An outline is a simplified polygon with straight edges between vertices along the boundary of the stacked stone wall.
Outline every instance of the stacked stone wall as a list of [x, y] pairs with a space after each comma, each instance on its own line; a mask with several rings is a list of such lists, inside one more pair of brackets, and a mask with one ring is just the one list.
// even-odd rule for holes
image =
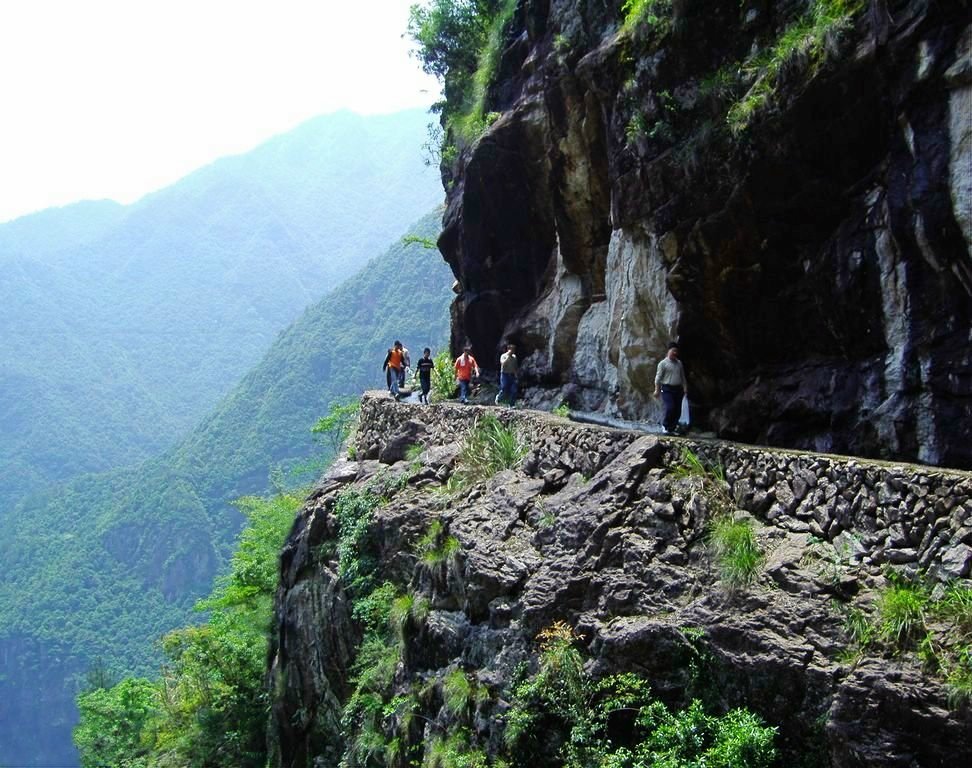
[[[921, 572], [939, 581], [969, 577], [972, 567], [972, 473], [908, 464], [750, 446], [731, 442], [659, 436], [661, 468], [677, 467], [688, 449], [710, 468], [721, 467], [737, 505], [765, 523], [829, 541], [850, 560], [875, 569], [889, 564], [910, 573]], [[442, 404], [430, 406], [390, 402], [384, 393], [367, 393], [362, 400], [359, 429], [353, 443], [360, 458], [398, 460], [408, 444], [458, 445], [477, 420], [489, 414], [514, 427], [530, 448], [523, 466], [529, 475], [542, 478], [550, 489], [557, 489], [576, 473], [589, 477], [608, 464], [643, 433], [574, 422], [549, 413]], [[429, 407], [441, 413], [431, 420], [423, 411]]]

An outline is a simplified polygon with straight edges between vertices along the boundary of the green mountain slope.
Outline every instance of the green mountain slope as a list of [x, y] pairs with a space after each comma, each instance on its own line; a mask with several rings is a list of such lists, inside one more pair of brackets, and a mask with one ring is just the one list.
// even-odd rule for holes
[[[190, 621], [193, 601], [210, 590], [213, 576], [225, 564], [241, 520], [230, 499], [266, 488], [270, 469], [320, 452], [308, 431], [334, 400], [383, 383], [381, 363], [389, 343], [399, 337], [412, 349], [443, 344], [448, 335], [452, 274], [436, 251], [397, 244], [300, 316], [274, 343], [262, 360], [185, 439], [167, 453], [136, 468], [83, 477], [20, 505], [8, 524], [9, 534], [0, 541], [0, 559], [5, 565], [0, 583], [0, 765], [61, 765], [76, 760], [70, 738], [77, 678], [99, 656], [120, 671], [150, 673], [155, 660], [153, 643], [163, 631]], [[409, 231], [434, 237], [440, 216], [433, 213]]]
[[22, 494], [82, 473], [132, 465], [172, 445], [220, 400], [307, 306], [348, 277], [404, 229], [442, 199], [438, 175], [424, 166], [420, 148], [429, 116], [422, 109], [385, 116], [364, 117], [342, 112], [317, 118], [242, 155], [222, 159], [128, 207], [102, 200], [45, 211], [0, 226], [0, 518]]

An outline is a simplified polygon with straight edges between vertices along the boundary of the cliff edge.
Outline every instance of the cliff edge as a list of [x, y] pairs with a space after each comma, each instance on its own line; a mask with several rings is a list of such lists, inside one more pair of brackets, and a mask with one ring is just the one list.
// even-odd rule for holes
[[[972, 639], [970, 616], [941, 611], [952, 595], [972, 595], [972, 476], [966, 473], [648, 435], [578, 424], [548, 414], [452, 405], [416, 406], [366, 394], [351, 459], [332, 466], [300, 513], [283, 552], [271, 657], [273, 764], [278, 766], [463, 765], [562, 766], [570, 743], [562, 717], [534, 715], [528, 743], [509, 736], [524, 716], [524, 682], [544, 666], [544, 645], [556, 631], [576, 649], [585, 680], [629, 673], [646, 682], [656, 699], [674, 710], [697, 700], [715, 715], [745, 706], [776, 731], [777, 766], [954, 766], [972, 761], [972, 709], [956, 672]], [[472, 474], [470, 445], [483, 430], [513, 441], [512, 468]], [[752, 558], [740, 572], [719, 555], [719, 522], [748, 533]], [[919, 594], [921, 618], [908, 625], [885, 626], [889, 600]], [[635, 731], [629, 722], [616, 725], [614, 749]], [[444, 744], [467, 762], [435, 762]]]

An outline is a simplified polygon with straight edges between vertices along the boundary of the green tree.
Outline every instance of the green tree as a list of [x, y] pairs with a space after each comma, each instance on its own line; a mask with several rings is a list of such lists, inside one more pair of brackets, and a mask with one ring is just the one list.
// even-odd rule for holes
[[292, 493], [267, 498], [245, 497], [236, 503], [249, 522], [240, 536], [228, 574], [219, 580], [210, 597], [197, 603], [197, 609], [210, 612], [208, 620], [202, 625], [185, 627], [166, 634], [161, 641], [166, 660], [158, 683], [131, 677], [109, 689], [99, 687], [81, 695], [78, 700], [82, 721], [73, 734], [84, 768], [110, 766], [129, 768], [160, 764], [236, 768], [260, 768], [266, 763], [265, 728], [269, 702], [263, 682], [273, 595], [277, 585], [279, 553], [303, 495]]
[[107, 765], [120, 768], [135, 768], [148, 764], [143, 761], [149, 751], [148, 725], [159, 715], [159, 692], [157, 684], [143, 678], [127, 678], [111, 688], [98, 687], [80, 695], [77, 702], [82, 720], [72, 734], [81, 756], [81, 768], [102, 768]]

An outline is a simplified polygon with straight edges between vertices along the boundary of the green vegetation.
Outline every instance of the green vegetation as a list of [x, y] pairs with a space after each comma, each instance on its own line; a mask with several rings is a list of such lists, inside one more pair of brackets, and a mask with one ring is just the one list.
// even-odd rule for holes
[[450, 480], [453, 488], [462, 489], [483, 481], [503, 470], [516, 467], [528, 451], [528, 447], [513, 427], [504, 426], [492, 413], [478, 417], [464, 442], [457, 463], [457, 468]]
[[919, 577], [909, 578], [889, 570], [887, 574], [887, 584], [879, 593], [870, 612], [855, 606], [838, 608], [843, 612], [846, 632], [857, 654], [873, 650], [895, 655], [915, 653], [927, 669], [940, 675], [948, 686], [951, 705], [957, 707], [972, 701], [972, 587], [957, 583], [935, 588]]
[[572, 629], [559, 622], [540, 634], [541, 650], [538, 672], [514, 686], [513, 704], [507, 716], [506, 745], [514, 765], [559, 766], [570, 768], [645, 766], [709, 766], [721, 768], [763, 768], [771, 765], [777, 753], [773, 744], [775, 729], [764, 726], [756, 715], [742, 709], [734, 709], [720, 717], [707, 714], [699, 701], [693, 701], [685, 711], [673, 712], [652, 698], [647, 682], [633, 674], [619, 674], [595, 682], [585, 671]]
[[736, 590], [748, 585], [754, 580], [764, 559], [751, 520], [739, 517], [735, 514], [736, 506], [721, 465], [708, 466], [690, 449], [684, 447], [679, 464], [672, 469], [677, 491], [702, 498], [709, 516], [707, 544], [718, 568], [722, 581], [731, 590]]
[[446, 564], [456, 557], [461, 547], [459, 541], [453, 536], [446, 534], [444, 524], [437, 519], [432, 521], [427, 531], [417, 542], [416, 549], [420, 562], [431, 570]]
[[442, 684], [444, 705], [448, 713], [455, 718], [464, 719], [468, 716], [478, 694], [482, 693], [484, 689], [479, 688], [462, 669], [454, 669], [445, 675]]
[[361, 404], [356, 398], [346, 398], [333, 401], [326, 415], [320, 418], [310, 431], [314, 434], [320, 436], [330, 455], [336, 455], [341, 447], [348, 439], [356, 427]]
[[430, 397], [432, 401], [439, 401], [449, 399], [456, 393], [456, 383], [452, 359], [448, 350], [444, 349], [434, 356], [435, 367], [432, 371]]
[[718, 565], [722, 580], [732, 591], [748, 585], [754, 580], [763, 561], [763, 556], [751, 523], [748, 519], [734, 519], [728, 515], [721, 515], [713, 519], [708, 536], [708, 544]]
[[881, 594], [877, 603], [878, 627], [878, 637], [888, 645], [900, 649], [911, 648], [927, 631], [925, 620], [930, 598], [929, 590], [922, 583], [893, 577], [889, 586]]
[[[812, 72], [824, 59], [827, 41], [830, 36], [848, 28], [853, 18], [864, 6], [863, 0], [812, 0], [811, 6], [805, 15], [784, 30], [774, 43], [741, 66], [739, 71], [754, 81], [746, 95], [729, 109], [727, 121], [733, 134], [738, 134], [746, 129], [756, 114], [761, 111], [774, 95], [781, 73], [787, 65], [798, 58], [804, 59]], [[725, 73], [714, 77], [715, 82], [725, 81]]]
[[[24, 719], [6, 717], [0, 725], [1, 763], [22, 765], [37, 756], [52, 764], [69, 763], [74, 752], [67, 723], [73, 720], [74, 683], [97, 657], [127, 675], [152, 675], [161, 660], [158, 638], [191, 620], [194, 601], [212, 591], [214, 575], [227, 563], [244, 517], [229, 499], [266, 490], [271, 481], [280, 489], [316, 480], [324, 461], [331, 459], [329, 433], [312, 434], [310, 429], [323, 415], [384, 380], [379, 368], [390, 339], [401, 338], [414, 350], [448, 336], [451, 272], [435, 253], [417, 246], [396, 244], [366, 268], [305, 312], [298, 323], [280, 335], [266, 356], [195, 430], [165, 455], [133, 469], [79, 478], [60, 490], [28, 499], [6, 523], [0, 553], [4, 568], [0, 590], [0, 638], [10, 655], [0, 694], [8, 699], [24, 689], [44, 691], [17, 708]], [[432, 214], [408, 231], [431, 236], [438, 232], [439, 214]], [[46, 556], [38, 562], [36, 548], [42, 540]], [[59, 729], [60, 739], [51, 737], [48, 727]]]
[[267, 499], [249, 497], [238, 502], [249, 522], [240, 537], [228, 574], [220, 579], [211, 595], [196, 606], [209, 613], [207, 622], [169, 632], [161, 641], [166, 660], [158, 680], [127, 678], [109, 688], [95, 687], [77, 697], [81, 720], [73, 735], [80, 754], [82, 768], [94, 768], [108, 765], [138, 768], [161, 765], [202, 765], [231, 768], [262, 768], [266, 761], [265, 727], [269, 704], [263, 683], [273, 596], [277, 581], [277, 558], [303, 495], [285, 494]]
[[496, 73], [505, 38], [516, 8], [516, 0], [429, 0], [411, 7], [407, 34], [418, 44], [417, 54], [426, 72], [435, 76], [442, 82], [445, 99], [439, 106], [445, 131], [440, 137], [438, 153], [442, 165], [448, 167], [454, 162], [460, 148], [473, 142], [498, 118], [498, 114], [487, 110], [488, 92]]
[[552, 413], [557, 416], [561, 418], [569, 419], [571, 411], [570, 406], [566, 402], [562, 402], [561, 404], [552, 409]]
[[646, 25], [650, 27], [660, 27], [669, 22], [672, 12], [672, 0], [624, 0], [621, 9], [624, 20], [623, 29], [630, 32], [640, 25]]
[[731, 513], [735, 507], [735, 503], [730, 493], [722, 465], [707, 466], [691, 449], [684, 448], [679, 462], [673, 469], [673, 475], [677, 482], [691, 493], [701, 496], [713, 518]]

